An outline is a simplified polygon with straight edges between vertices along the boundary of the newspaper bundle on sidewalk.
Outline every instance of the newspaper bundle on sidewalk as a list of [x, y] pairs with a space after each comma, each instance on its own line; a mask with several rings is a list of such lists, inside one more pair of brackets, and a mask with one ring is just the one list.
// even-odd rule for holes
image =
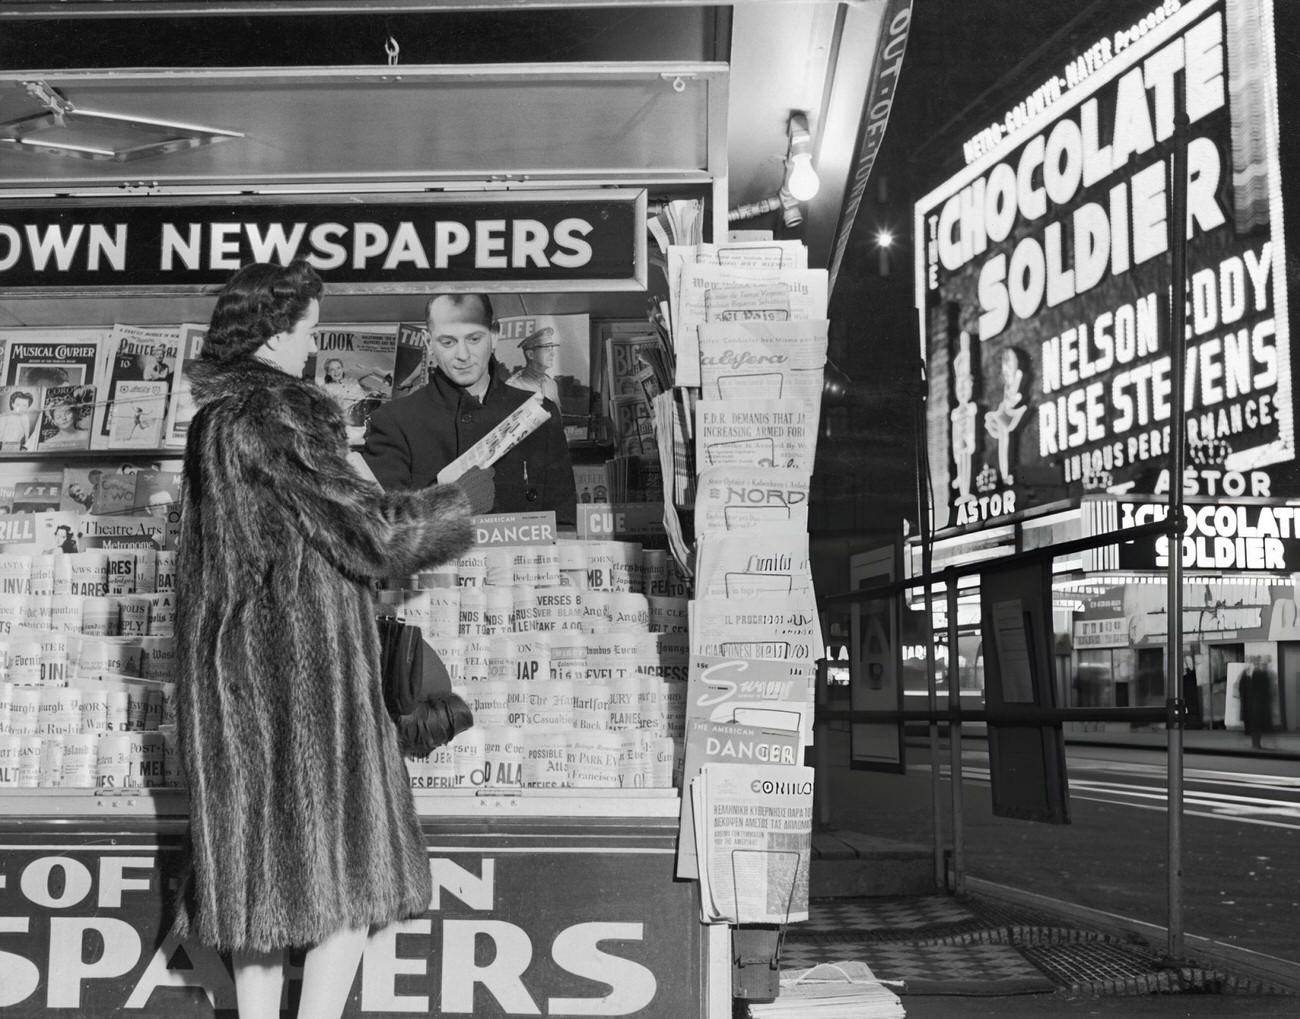
[[543, 405], [542, 393], [534, 393], [473, 446], [442, 469], [436, 478], [441, 485], [454, 482], [472, 467], [488, 467], [539, 427], [548, 419], [549, 413]]
[[906, 1013], [899, 997], [877, 980], [867, 964], [860, 961], [838, 961], [822, 963], [809, 969], [782, 971], [778, 999], [770, 1003], [752, 1003], [748, 1006], [751, 1019], [905, 1019]]
[[813, 801], [813, 769], [800, 766], [723, 764], [706, 764], [690, 784], [691, 807], [696, 830], [696, 849], [700, 864], [701, 908], [703, 921], [742, 924], [781, 924], [807, 920]]

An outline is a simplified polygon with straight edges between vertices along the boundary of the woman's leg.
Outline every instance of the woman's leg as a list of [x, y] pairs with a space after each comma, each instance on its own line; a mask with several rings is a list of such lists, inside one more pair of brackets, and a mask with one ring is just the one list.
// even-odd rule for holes
[[297, 1013], [300, 1019], [340, 1019], [369, 933], [367, 927], [340, 930], [307, 951], [303, 967], [302, 990]]
[[285, 955], [283, 949], [265, 952], [235, 951], [232, 956], [239, 1019], [279, 1019], [283, 984]]

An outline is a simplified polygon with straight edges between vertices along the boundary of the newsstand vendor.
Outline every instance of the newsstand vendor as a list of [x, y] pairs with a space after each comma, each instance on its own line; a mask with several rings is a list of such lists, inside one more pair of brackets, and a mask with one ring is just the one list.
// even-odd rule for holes
[[[429, 333], [429, 355], [434, 366], [428, 384], [410, 395], [382, 405], [372, 413], [362, 456], [384, 488], [420, 489], [432, 484], [441, 470], [481, 439], [533, 394], [507, 384], [504, 370], [493, 357], [499, 329], [487, 294], [439, 294], [430, 299], [425, 310]], [[495, 462], [495, 513], [553, 510], [560, 528], [573, 529], [576, 525], [576, 485], [559, 409], [551, 400], [543, 400], [550, 419]]]

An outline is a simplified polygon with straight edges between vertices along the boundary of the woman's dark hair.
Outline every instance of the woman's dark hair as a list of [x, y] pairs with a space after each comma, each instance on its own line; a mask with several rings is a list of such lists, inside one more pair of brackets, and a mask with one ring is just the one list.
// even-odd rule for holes
[[229, 361], [253, 355], [270, 336], [292, 329], [306, 314], [312, 299], [320, 300], [324, 284], [315, 269], [303, 259], [297, 259], [284, 266], [268, 263], [251, 263], [238, 270], [219, 292], [202, 353], [202, 358], [219, 361]]

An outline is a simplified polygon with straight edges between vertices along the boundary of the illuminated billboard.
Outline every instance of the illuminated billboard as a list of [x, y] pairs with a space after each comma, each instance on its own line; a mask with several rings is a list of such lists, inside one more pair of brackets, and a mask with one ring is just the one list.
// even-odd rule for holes
[[928, 389], [927, 438], [937, 529], [975, 527], [1098, 489], [1133, 496], [1167, 493], [1172, 373], [1169, 338], [1171, 171], [1177, 107], [1187, 113], [1187, 354], [1183, 364], [1189, 461], [1183, 489], [1189, 494], [1286, 495], [1266, 468], [1295, 458], [1292, 364], [1285, 286], [1276, 80], [1270, 0], [1168, 0], [1080, 53], [1061, 54], [1060, 69], [994, 124], [974, 127], [962, 150], [969, 164], [916, 204], [917, 299]]

